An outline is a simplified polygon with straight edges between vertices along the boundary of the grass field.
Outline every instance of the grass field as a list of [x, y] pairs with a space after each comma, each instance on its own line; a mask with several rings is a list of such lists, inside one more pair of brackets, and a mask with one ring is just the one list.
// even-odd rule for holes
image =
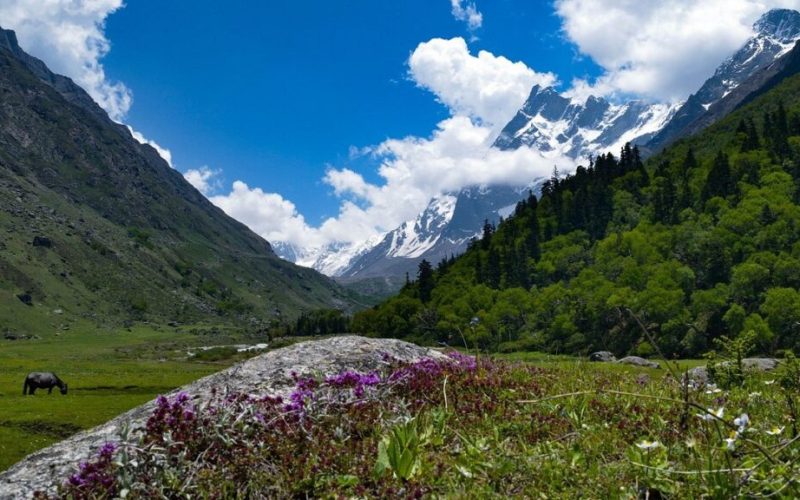
[[[79, 431], [102, 423], [163, 393], [221, 369], [246, 356], [241, 354], [211, 362], [191, 361], [186, 354], [189, 347], [242, 342], [233, 332], [221, 332], [214, 336], [198, 334], [199, 330], [147, 327], [113, 330], [93, 330], [79, 325], [57, 335], [44, 336], [40, 339], [10, 341], [0, 338], [0, 472], [26, 455]], [[22, 387], [25, 375], [31, 371], [53, 371], [69, 384], [68, 396], [61, 396], [56, 388], [52, 394], [39, 390], [35, 396], [22, 396]]]
[[[248, 356], [240, 353], [231, 357], [203, 356], [203, 361], [190, 359], [186, 354], [193, 346], [256, 343], [259, 339], [243, 339], [232, 331], [216, 331], [203, 335], [203, 328], [189, 327], [178, 329], [154, 326], [141, 326], [130, 329], [99, 330], [78, 324], [68, 330], [36, 340], [0, 341], [0, 471], [4, 470], [28, 454], [60, 440], [76, 432], [102, 423], [161, 394], [222, 369]], [[539, 365], [572, 369], [590, 366], [592, 370], [611, 371], [631, 371], [631, 367], [588, 365], [568, 356], [555, 356], [537, 353], [515, 353], [496, 357]], [[61, 396], [56, 388], [52, 394], [39, 390], [35, 396], [22, 396], [22, 385], [25, 375], [32, 371], [53, 371], [69, 384], [68, 396]], [[690, 361], [685, 364], [694, 366], [700, 362]]]

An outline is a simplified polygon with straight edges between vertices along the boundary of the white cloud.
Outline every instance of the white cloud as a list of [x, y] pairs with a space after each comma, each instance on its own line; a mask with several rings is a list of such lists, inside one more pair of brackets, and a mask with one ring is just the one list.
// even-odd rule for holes
[[172, 154], [170, 150], [161, 146], [153, 140], [148, 139], [141, 133], [135, 130], [131, 126], [127, 125], [126, 126], [135, 140], [137, 140], [139, 143], [149, 145], [155, 149], [163, 159], [167, 162], [169, 166], [174, 168], [172, 161]]
[[469, 30], [473, 31], [481, 27], [483, 22], [483, 17], [482, 13], [478, 11], [476, 4], [472, 1], [466, 0], [451, 0], [452, 14], [458, 21], [461, 21], [466, 23]]
[[190, 169], [183, 174], [184, 178], [201, 193], [207, 196], [211, 194], [221, 186], [218, 178], [221, 173], [221, 170], [214, 170], [207, 166], [203, 166], [198, 169]]
[[101, 107], [106, 110], [113, 120], [122, 122], [132, 103], [132, 94], [123, 83], [109, 81], [100, 60], [111, 48], [103, 30], [105, 18], [123, 6], [123, 0], [46, 0], [42, 1], [20, 0], [3, 0], [0, 4], [0, 25], [17, 33], [20, 45], [25, 51], [43, 60], [53, 72], [68, 76], [84, 88]]
[[457, 115], [441, 122], [429, 138], [412, 137], [387, 140], [376, 149], [382, 159], [379, 174], [383, 182], [379, 185], [369, 184], [357, 173], [344, 169], [328, 171], [324, 180], [334, 188], [336, 193], [351, 195], [360, 203], [346, 203], [337, 217], [325, 221], [320, 229], [324, 238], [336, 239], [342, 235], [352, 235], [352, 242], [370, 236], [376, 232], [394, 229], [399, 224], [416, 216], [427, 204], [431, 197], [442, 192], [457, 190], [467, 186], [499, 184], [524, 185], [539, 177], [549, 175], [555, 165], [566, 171], [572, 168], [573, 160], [560, 157], [545, 157], [537, 151], [525, 148], [513, 151], [505, 151], [489, 148], [492, 130], [474, 122], [467, 117]]
[[[798, 8], [800, 4], [798, 0], [556, 0], [555, 4], [558, 15], [562, 17], [564, 34], [576, 44], [580, 51], [589, 56], [607, 71], [590, 90], [600, 94], [631, 93], [661, 100], [682, 100], [699, 88], [721, 62], [739, 48], [752, 34], [752, 24], [768, 9], [778, 7]], [[587, 92], [587, 83], [579, 81], [574, 84], [574, 93], [581, 95]]]
[[551, 73], [537, 73], [521, 62], [514, 62], [486, 51], [481, 51], [475, 56], [471, 54], [464, 38], [442, 39], [436, 38], [418, 45], [409, 60], [409, 76], [421, 87], [433, 92], [439, 101], [448, 107], [453, 114], [465, 115], [496, 128], [504, 125], [523, 104], [534, 84], [551, 85], [556, 84], [556, 77]]
[[250, 227], [253, 231], [270, 241], [296, 242], [301, 243], [305, 246], [312, 246], [320, 243], [317, 231], [307, 225], [302, 215], [298, 213], [295, 205], [278, 194], [265, 192], [259, 188], [251, 188], [245, 183], [241, 181], [235, 181], [229, 194], [209, 197], [210, 201], [222, 209], [229, 215]]

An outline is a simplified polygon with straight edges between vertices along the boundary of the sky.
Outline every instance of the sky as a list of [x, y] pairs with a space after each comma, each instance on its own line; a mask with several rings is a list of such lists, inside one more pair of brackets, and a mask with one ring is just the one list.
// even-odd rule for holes
[[751, 24], [770, 7], [800, 7], [800, 0], [370, 0], [310, 1], [180, 0], [0, 0], [0, 26], [16, 30], [22, 47], [83, 86], [114, 120], [128, 125], [137, 139], [151, 144], [213, 202], [270, 241], [285, 241], [303, 248], [362, 241], [414, 217], [438, 193], [474, 184], [523, 183], [550, 172], [555, 164], [568, 171], [573, 160], [545, 158], [530, 149], [502, 152], [488, 148], [499, 131], [522, 105], [533, 84], [552, 85], [578, 100], [592, 93], [613, 99], [633, 98], [676, 103], [695, 91], [717, 66], [751, 35]]

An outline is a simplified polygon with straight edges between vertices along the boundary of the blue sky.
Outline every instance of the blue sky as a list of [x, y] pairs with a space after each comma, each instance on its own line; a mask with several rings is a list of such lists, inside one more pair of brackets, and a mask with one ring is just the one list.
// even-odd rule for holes
[[382, 0], [298, 1], [124, 0], [49, 0], [46, 5], [28, 0], [1, 0], [0, 25], [16, 30], [22, 47], [83, 86], [114, 119], [132, 127], [140, 140], [158, 144], [164, 155], [217, 205], [267, 239], [306, 248], [338, 243], [357, 245], [414, 217], [436, 194], [470, 185], [527, 181], [550, 172], [555, 162], [568, 171], [572, 160], [549, 157], [531, 149], [505, 153], [489, 148], [495, 136], [524, 101], [533, 84], [557, 84], [565, 94], [579, 100], [591, 93], [612, 99], [633, 98], [674, 103], [684, 99], [752, 34], [751, 24], [770, 7], [800, 7], [800, 0]]
[[[420, 42], [435, 38], [470, 37], [467, 26], [454, 18], [447, 0], [317, 2], [312, 8], [308, 2], [184, 1], [136, 0], [108, 18], [105, 32], [113, 47], [103, 62], [110, 79], [124, 81], [135, 97], [126, 121], [171, 150], [176, 168], [183, 170], [205, 166], [222, 170], [223, 187], [236, 178], [290, 198], [311, 224], [336, 213], [340, 201], [321, 180], [327, 165], [355, 165], [348, 158], [349, 148], [375, 145], [390, 137], [425, 136], [449, 113], [429, 91], [420, 88], [408, 78], [407, 58]], [[473, 33], [478, 39], [469, 44], [472, 51], [485, 50], [527, 63], [540, 71], [552, 71], [568, 82], [573, 76], [594, 75], [600, 71], [588, 58], [577, 57], [577, 48], [560, 34], [560, 22], [549, 2], [500, 0], [479, 6], [487, 22]], [[362, 161], [355, 166], [369, 180], [376, 181], [374, 162]]]

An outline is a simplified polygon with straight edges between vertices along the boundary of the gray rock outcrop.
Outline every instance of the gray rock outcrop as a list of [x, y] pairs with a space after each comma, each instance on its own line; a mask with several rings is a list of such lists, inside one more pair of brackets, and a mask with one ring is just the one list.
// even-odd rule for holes
[[[372, 339], [354, 336], [345, 336], [316, 341], [304, 342], [258, 356], [217, 373], [198, 380], [173, 392], [186, 391], [197, 404], [210, 400], [212, 387], [218, 392], [245, 393], [257, 396], [272, 395], [287, 395], [295, 385], [291, 374], [329, 376], [348, 370], [367, 372], [384, 368], [388, 364], [383, 355], [388, 355], [400, 361], [409, 362], [425, 357], [445, 357], [441, 352], [394, 339]], [[0, 500], [31, 498], [35, 491], [55, 492], [58, 486], [77, 470], [79, 462], [94, 456], [102, 445], [110, 441], [117, 441], [120, 432], [126, 425], [134, 433], [144, 425], [155, 406], [155, 400], [127, 412], [104, 424], [81, 433], [30, 455], [0, 475]]]
[[599, 351], [593, 353], [589, 355], [589, 360], [593, 362], [613, 362], [617, 360], [614, 354], [608, 351]]
[[660, 364], [637, 356], [627, 356], [615, 362], [622, 364], [628, 364], [636, 366], [652, 368], [656, 369], [660, 368]]

